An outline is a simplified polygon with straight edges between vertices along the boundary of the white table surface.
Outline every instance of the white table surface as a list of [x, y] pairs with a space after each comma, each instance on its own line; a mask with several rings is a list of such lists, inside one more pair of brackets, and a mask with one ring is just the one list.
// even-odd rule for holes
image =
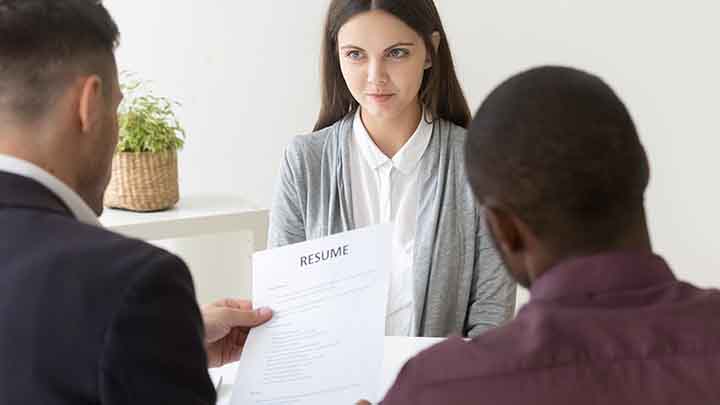
[[158, 212], [142, 213], [106, 208], [100, 219], [101, 223], [109, 229], [127, 236], [147, 240], [157, 240], [189, 237], [210, 234], [248, 230], [252, 232], [254, 240], [254, 250], [263, 250], [266, 245], [268, 220], [268, 210], [258, 207], [254, 204], [238, 196], [217, 194], [197, 194], [195, 195], [182, 195], [178, 204], [170, 210]]
[[[382, 374], [380, 383], [383, 396], [392, 385], [395, 379], [405, 362], [419, 352], [430, 346], [445, 339], [442, 338], [432, 338], [398, 337], [385, 337]], [[218, 391], [218, 405], [229, 405], [231, 397], [233, 385], [235, 381], [235, 375], [237, 371], [237, 363], [232, 363], [223, 367], [215, 369], [211, 369], [210, 373], [216, 385], [221, 375], [222, 377], [222, 383]], [[341, 369], [348, 365], [339, 365], [337, 369]]]

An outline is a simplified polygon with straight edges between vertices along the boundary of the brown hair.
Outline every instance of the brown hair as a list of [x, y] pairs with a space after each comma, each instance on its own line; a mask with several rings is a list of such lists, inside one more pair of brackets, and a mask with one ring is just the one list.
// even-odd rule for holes
[[[462, 127], [467, 127], [471, 118], [470, 111], [456, 75], [453, 60], [439, 14], [432, 0], [333, 0], [330, 5], [327, 16], [324, 33], [321, 68], [322, 88], [322, 105], [314, 130], [318, 130], [330, 126], [357, 108], [358, 104], [351, 94], [342, 75], [337, 47], [338, 32], [347, 21], [358, 14], [373, 10], [382, 10], [391, 14], [403, 21], [422, 37], [431, 57], [432, 67], [425, 71], [420, 91], [419, 99], [435, 119], [443, 119], [454, 123]], [[436, 52], [432, 42], [433, 32], [439, 32], [441, 40]]]

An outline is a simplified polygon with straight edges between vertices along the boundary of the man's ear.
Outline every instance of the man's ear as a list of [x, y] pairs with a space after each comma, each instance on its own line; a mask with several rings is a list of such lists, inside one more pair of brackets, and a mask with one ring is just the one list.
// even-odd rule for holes
[[[441, 36], [439, 32], [436, 31], [432, 33], [431, 39], [432, 45], [434, 49], [434, 53], [437, 53], [440, 44], [441, 38]], [[432, 67], [432, 63], [431, 52], [427, 52], [427, 55], [425, 63], [425, 69]]]
[[101, 121], [104, 109], [104, 104], [103, 83], [101, 78], [97, 75], [92, 75], [82, 79], [80, 86], [80, 94], [78, 106], [78, 114], [81, 126], [82, 133], [91, 132], [94, 127]]
[[486, 206], [486, 220], [492, 231], [499, 249], [509, 254], [521, 250], [525, 248], [525, 243], [521, 235], [520, 225], [514, 215], [504, 207], [500, 206]]

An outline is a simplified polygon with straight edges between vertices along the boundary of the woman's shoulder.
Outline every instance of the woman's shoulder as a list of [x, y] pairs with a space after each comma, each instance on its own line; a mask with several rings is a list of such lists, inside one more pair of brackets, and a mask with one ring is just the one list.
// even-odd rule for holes
[[458, 154], [461, 158], [464, 151], [464, 145], [467, 134], [467, 129], [448, 120], [440, 119], [436, 121], [436, 125], [439, 125], [441, 136], [447, 143], [449, 149], [455, 154]]
[[287, 147], [288, 153], [300, 154], [317, 149], [322, 149], [323, 146], [332, 132], [331, 127], [329, 127], [309, 133], [297, 135], [294, 135]]
[[290, 156], [298, 156], [317, 155], [321, 154], [328, 142], [336, 139], [343, 121], [339, 121], [332, 125], [306, 134], [295, 135], [291, 140], [286, 149], [286, 153]]
[[285, 157], [286, 163], [293, 171], [307, 175], [315, 175], [321, 171], [323, 165], [336, 160], [340, 152], [340, 141], [345, 131], [343, 129], [343, 119], [330, 126], [310, 133], [294, 136], [285, 149]]
[[453, 141], [458, 142], [464, 142], [467, 133], [467, 129], [450, 121], [442, 119], [439, 119], [438, 122], [442, 125], [449, 136]]

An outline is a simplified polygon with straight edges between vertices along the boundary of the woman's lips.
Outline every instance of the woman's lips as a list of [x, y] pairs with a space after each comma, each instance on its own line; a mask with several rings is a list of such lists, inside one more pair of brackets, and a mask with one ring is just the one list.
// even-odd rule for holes
[[380, 104], [388, 102], [394, 95], [395, 94], [382, 94], [376, 93], [374, 94], [367, 94], [367, 97], [374, 102]]

